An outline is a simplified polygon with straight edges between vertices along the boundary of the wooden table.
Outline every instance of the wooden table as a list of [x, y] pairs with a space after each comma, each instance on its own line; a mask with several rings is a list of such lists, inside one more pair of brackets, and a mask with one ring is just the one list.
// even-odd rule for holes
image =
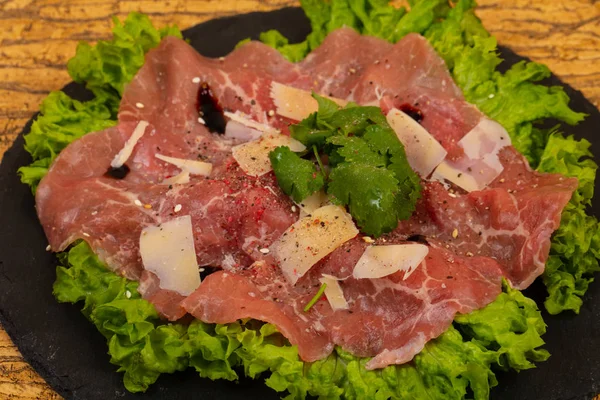
[[[74, 53], [78, 40], [92, 41], [109, 38], [112, 16], [123, 18], [131, 11], [147, 12], [158, 26], [177, 23], [182, 29], [215, 17], [297, 5], [297, 1], [283, 0], [175, 0], [158, 2], [143, 0], [0, 0], [0, 155], [9, 147], [24, 125], [38, 109], [39, 104], [50, 91], [57, 90], [70, 81], [64, 64]], [[500, 44], [507, 45], [520, 54], [548, 65], [552, 71], [569, 84], [583, 92], [596, 106], [600, 106], [600, 3], [593, 0], [479, 0], [478, 14], [487, 29], [497, 37]], [[6, 333], [0, 327], [0, 398], [23, 399], [60, 399], [24, 360]]]

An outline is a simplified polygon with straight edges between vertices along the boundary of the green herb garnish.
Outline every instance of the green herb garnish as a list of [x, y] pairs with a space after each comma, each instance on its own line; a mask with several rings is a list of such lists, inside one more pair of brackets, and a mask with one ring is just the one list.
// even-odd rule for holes
[[327, 286], [327, 283], [323, 283], [316, 294], [307, 304], [304, 308], [303, 311], [307, 313], [322, 296]]
[[[349, 208], [351, 214], [363, 232], [375, 236], [392, 231], [400, 220], [409, 218], [415, 208], [421, 189], [418, 177], [409, 166], [403, 146], [378, 107], [362, 107], [352, 104], [342, 109], [329, 99], [313, 94], [319, 105], [318, 112], [312, 114], [298, 124], [290, 127], [292, 137], [313, 149], [314, 157], [322, 172], [318, 172], [315, 163], [292, 152], [286, 147], [280, 147], [269, 153], [280, 188], [298, 203], [327, 184], [327, 193], [333, 196], [334, 201]], [[326, 178], [323, 173], [325, 169], [319, 154], [327, 154], [330, 172]]]
[[270, 152], [269, 157], [276, 175], [278, 183], [284, 192], [292, 197], [296, 202], [300, 202], [304, 199], [322, 188], [324, 184], [324, 177], [322, 173], [318, 171], [313, 163], [300, 157], [286, 146], [280, 146]]

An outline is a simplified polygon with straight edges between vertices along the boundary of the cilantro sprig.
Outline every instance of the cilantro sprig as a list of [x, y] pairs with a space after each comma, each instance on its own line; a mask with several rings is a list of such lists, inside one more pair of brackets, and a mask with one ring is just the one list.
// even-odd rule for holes
[[[417, 174], [410, 168], [403, 146], [378, 107], [362, 107], [352, 103], [342, 108], [329, 99], [313, 94], [319, 105], [319, 110], [297, 124], [290, 126], [291, 136], [313, 150], [302, 156], [283, 146], [271, 151], [270, 158], [281, 189], [298, 203], [323, 187], [336, 203], [346, 206], [362, 231], [368, 235], [379, 236], [394, 229], [399, 221], [410, 217], [420, 196], [421, 188]], [[321, 159], [327, 159], [329, 172], [325, 173]]]

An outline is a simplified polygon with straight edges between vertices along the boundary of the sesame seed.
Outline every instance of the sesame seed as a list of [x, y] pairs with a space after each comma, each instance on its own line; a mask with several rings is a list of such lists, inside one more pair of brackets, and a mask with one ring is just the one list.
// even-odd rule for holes
[[45, 251], [51, 251], [52, 249], [51, 250], [51, 246], [52, 245], [48, 244], [45, 249], [47, 250]]
[[495, 95], [494, 94], [490, 94], [488, 97], [491, 99], [495, 97]]
[[453, 198], [457, 198], [457, 196], [453, 193], [449, 193], [449, 196]]
[[87, 233], [85, 232], [81, 233], [84, 235], [82, 236], [89, 237], [91, 236]]
[[349, 70], [351, 74], [355, 74], [356, 73], [356, 69], [354, 68], [350, 68]]
[[269, 116], [272, 117], [276, 114], [275, 113], [274, 110], [270, 110], [268, 113]]
[[472, 252], [468, 252], [465, 254], [469, 257], [473, 257], [474, 254]]
[[198, 83], [200, 82], [200, 78], [198, 77], [194, 77], [192, 80], [193, 83]]
[[132, 295], [130, 291], [128, 289], [125, 293], [126, 298], [129, 298], [127, 299], [131, 298]]
[[152, 205], [150, 204], [145, 204], [142, 206], [146, 209], [151, 209], [152, 207]]
[[375, 240], [368, 236], [363, 236], [362, 239], [364, 242], [369, 243], [374, 243], [375, 241]]
[[204, 272], [205, 270], [205, 268], [201, 267], [200, 269], [199, 267], [199, 272]]
[[198, 117], [198, 121], [199, 123], [204, 125], [206, 124], [204, 119], [202, 117]]
[[136, 105], [137, 108], [142, 109], [144, 108], [144, 104], [139, 102], [137, 102]]
[[505, 181], [505, 179], [503, 178], [499, 180], [500, 183], [504, 183]]
[[141, 201], [138, 199], [137, 198], [134, 202], [134, 203], [136, 206], [140, 206], [141, 208], [142, 204]]
[[93, 216], [94, 216], [99, 212], [95, 210], [96, 211], [92, 211], [91, 214]]
[[179, 212], [180, 210], [181, 212], [182, 206], [181, 204], [177, 204], [176, 206], [175, 204], [174, 211], [175, 213]]
[[247, 62], [246, 64], [245, 62], [243, 65], [243, 68], [247, 68], [248, 66]]
[[225, 57], [219, 57], [218, 60], [221, 61], [221, 62], [225, 60]]
[[455, 228], [452, 233], [452, 237], [456, 239], [458, 236], [458, 230], [459, 229]]
[[293, 205], [291, 208], [292, 213], [293, 212], [296, 212], [297, 209], [296, 206]]
[[267, 254], [271, 251], [267, 248], [263, 248], [259, 250], [262, 254]]

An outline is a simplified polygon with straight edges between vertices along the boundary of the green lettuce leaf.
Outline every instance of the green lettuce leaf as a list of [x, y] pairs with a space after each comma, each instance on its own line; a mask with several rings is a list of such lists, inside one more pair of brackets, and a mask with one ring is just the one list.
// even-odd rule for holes
[[130, 82], [144, 62], [145, 53], [152, 48], [156, 47], [165, 36], [169, 35], [181, 38], [181, 32], [175, 27], [169, 26], [158, 31], [153, 25], [147, 15], [132, 12], [123, 23], [114, 17], [113, 39], [106, 41], [100, 40], [94, 47], [86, 42], [80, 42], [77, 48], [76, 55], [68, 62], [67, 67], [70, 75], [75, 82], [85, 83], [86, 87], [96, 95], [107, 93], [115, 97], [114, 105], [118, 105], [126, 83]]
[[112, 118], [110, 109], [106, 106], [107, 96], [101, 96], [87, 102], [80, 102], [71, 98], [63, 92], [58, 91], [51, 93], [42, 103], [40, 107], [41, 116], [34, 121], [28, 134], [24, 135], [25, 143], [25, 148], [31, 155], [34, 161], [31, 165], [20, 167], [19, 172], [22, 182], [28, 184], [34, 193], [40, 180], [45, 176], [49, 166], [59, 152], [73, 141], [87, 133], [104, 129], [115, 125], [117, 123]]

